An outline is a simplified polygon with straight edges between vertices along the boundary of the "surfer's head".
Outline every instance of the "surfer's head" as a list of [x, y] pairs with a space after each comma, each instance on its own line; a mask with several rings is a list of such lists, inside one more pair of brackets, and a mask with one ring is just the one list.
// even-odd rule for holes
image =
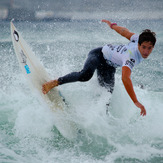
[[154, 48], [156, 41], [156, 36], [155, 32], [150, 31], [152, 30], [146, 29], [144, 30], [143, 30], [141, 34], [139, 36], [139, 41], [138, 42], [140, 46], [143, 42], [151, 42], [151, 43], [153, 46]]
[[138, 48], [143, 58], [148, 58], [148, 57], [151, 53], [155, 45], [156, 41], [156, 34], [148, 29], [145, 30], [139, 35]]

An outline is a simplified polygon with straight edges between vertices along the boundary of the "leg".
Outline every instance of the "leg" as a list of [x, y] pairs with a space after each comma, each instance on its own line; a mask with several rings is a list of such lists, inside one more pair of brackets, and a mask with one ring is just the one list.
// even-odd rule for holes
[[116, 70], [114, 67], [110, 66], [106, 63], [105, 59], [101, 59], [103, 60], [102, 63], [104, 64], [100, 64], [97, 69], [97, 75], [99, 83], [102, 87], [105, 87], [108, 91], [112, 93], [114, 89], [115, 78], [115, 74]]
[[[105, 60], [104, 58], [101, 59], [104, 61], [100, 62], [104, 64], [100, 64], [97, 69], [97, 75], [99, 83], [102, 87], [105, 87], [108, 91], [108, 92], [112, 93], [114, 89], [115, 78], [114, 74], [115, 76], [116, 69], [113, 67], [108, 65]], [[106, 104], [106, 114], [109, 114], [110, 98], [109, 100]]]
[[53, 88], [59, 85], [61, 85], [67, 83], [73, 82], [80, 81], [82, 82], [87, 81], [91, 79], [94, 73], [94, 72], [97, 68], [100, 63], [101, 60], [100, 60], [102, 48], [98, 48], [93, 50], [88, 54], [88, 57], [83, 68], [80, 72], [73, 72], [64, 76], [59, 78], [58, 80], [54, 80], [47, 82], [46, 83], [42, 85], [42, 91], [45, 95], [46, 94]]
[[100, 59], [101, 52], [102, 48], [98, 48], [93, 50], [88, 54], [88, 57], [84, 65], [83, 69], [79, 72], [73, 72], [64, 76], [59, 78], [58, 81], [59, 81], [59, 85], [67, 83], [79, 81], [81, 82], [85, 82], [91, 79], [93, 75], [95, 70], [96, 70], [99, 65], [101, 60]]

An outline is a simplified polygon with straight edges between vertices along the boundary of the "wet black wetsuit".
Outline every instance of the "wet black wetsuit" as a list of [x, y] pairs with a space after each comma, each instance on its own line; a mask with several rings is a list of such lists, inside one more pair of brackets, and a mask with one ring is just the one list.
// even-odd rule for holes
[[78, 72], [73, 72], [64, 76], [59, 78], [58, 80], [60, 85], [67, 83], [74, 82], [78, 81], [83, 82], [87, 81], [91, 79], [95, 71], [96, 69], [97, 71], [97, 76], [99, 83], [102, 87], [105, 87], [108, 91], [112, 93], [114, 88], [114, 84], [115, 80], [114, 75], [116, 71], [117, 70], [113, 67], [107, 64], [105, 59], [104, 59], [102, 51], [102, 47], [99, 47], [89, 52], [88, 57], [86, 61], [82, 70]]

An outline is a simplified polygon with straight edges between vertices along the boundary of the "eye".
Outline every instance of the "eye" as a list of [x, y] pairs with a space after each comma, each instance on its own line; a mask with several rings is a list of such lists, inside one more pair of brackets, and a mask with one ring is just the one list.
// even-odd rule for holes
[[148, 50], [151, 50], [152, 48], [153, 47], [149, 47]]

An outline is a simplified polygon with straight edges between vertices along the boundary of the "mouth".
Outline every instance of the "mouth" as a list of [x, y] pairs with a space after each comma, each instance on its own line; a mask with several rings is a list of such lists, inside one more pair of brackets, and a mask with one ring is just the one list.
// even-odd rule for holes
[[148, 54], [143, 54], [143, 58], [147, 58], [148, 56]]

